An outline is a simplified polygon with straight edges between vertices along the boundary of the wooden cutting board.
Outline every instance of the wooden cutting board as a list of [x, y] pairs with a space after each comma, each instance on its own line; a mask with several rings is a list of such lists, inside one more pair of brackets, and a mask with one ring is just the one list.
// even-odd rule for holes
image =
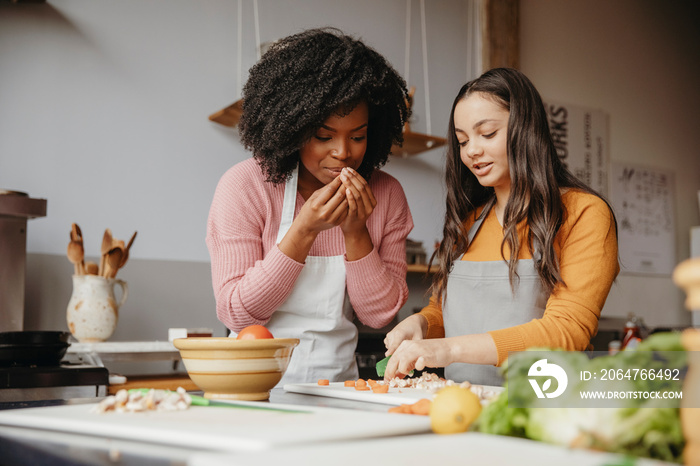
[[[0, 426], [29, 428], [38, 431], [50, 431], [104, 438], [128, 440], [220, 452], [260, 451], [280, 446], [288, 446], [315, 442], [336, 441], [430, 432], [430, 424], [428, 416], [413, 416], [353, 410], [261, 403], [256, 406], [304, 411], [300, 412], [285, 412], [225, 407], [213, 407], [191, 406], [188, 410], [174, 412], [110, 413], [99, 414], [92, 411], [96, 404], [87, 404], [20, 409], [0, 411]], [[255, 406], [256, 402], [237, 402]]]
[[[428, 390], [412, 388], [390, 388], [388, 393], [381, 394], [370, 391], [359, 391], [352, 387], [345, 387], [343, 382], [330, 383], [328, 386], [322, 386], [315, 383], [287, 384], [283, 387], [285, 391], [290, 392], [303, 394], [329, 397], [397, 406], [403, 404], [411, 404], [423, 398], [432, 399], [434, 394]], [[479, 386], [496, 394], [503, 392], [503, 387], [487, 386]]]

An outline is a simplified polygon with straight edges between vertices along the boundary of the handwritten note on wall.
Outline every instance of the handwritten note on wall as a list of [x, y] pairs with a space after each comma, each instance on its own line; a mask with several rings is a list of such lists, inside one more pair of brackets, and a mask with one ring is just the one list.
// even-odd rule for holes
[[621, 272], [657, 275], [671, 275], [676, 262], [675, 254], [674, 173], [668, 170], [616, 162], [612, 162], [611, 167], [612, 194], [611, 199], [618, 222], [618, 236], [621, 265]]

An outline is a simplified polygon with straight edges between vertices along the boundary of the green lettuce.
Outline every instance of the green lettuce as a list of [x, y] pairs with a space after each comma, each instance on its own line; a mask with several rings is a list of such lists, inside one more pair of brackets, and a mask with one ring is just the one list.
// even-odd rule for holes
[[[633, 400], [621, 408], [589, 408], [573, 407], [539, 408], [537, 398], [528, 380], [528, 372], [533, 363], [541, 358], [541, 354], [530, 354], [526, 351], [513, 355], [502, 368], [506, 381], [506, 390], [496, 399], [485, 407], [474, 425], [473, 430], [494, 434], [527, 438], [563, 446], [588, 448], [623, 454], [681, 463], [684, 440], [679, 414], [679, 407], [659, 406], [659, 401], [652, 399]], [[605, 356], [589, 359], [584, 353], [561, 351], [539, 348], [535, 350], [551, 352], [548, 361], [564, 367], [568, 374], [583, 370], [600, 373], [601, 369], [618, 369], [637, 368], [660, 369], [671, 367], [686, 367], [687, 356], [680, 341], [680, 334], [675, 332], [655, 333], [642, 342], [635, 351], [624, 351], [611, 356]], [[659, 381], [638, 380], [620, 381], [621, 388], [627, 390], [647, 391], [660, 389]], [[682, 390], [680, 381], [667, 381], [661, 389]], [[515, 405], [532, 407], [509, 407], [509, 401]]]

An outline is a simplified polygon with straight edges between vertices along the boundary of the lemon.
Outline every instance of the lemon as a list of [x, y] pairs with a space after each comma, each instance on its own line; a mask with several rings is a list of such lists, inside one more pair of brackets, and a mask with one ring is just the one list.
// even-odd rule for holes
[[433, 400], [430, 410], [430, 419], [433, 432], [440, 434], [446, 434], [466, 432], [470, 426], [480, 414], [482, 407], [478, 396], [469, 389], [456, 386], [449, 386], [438, 391]]

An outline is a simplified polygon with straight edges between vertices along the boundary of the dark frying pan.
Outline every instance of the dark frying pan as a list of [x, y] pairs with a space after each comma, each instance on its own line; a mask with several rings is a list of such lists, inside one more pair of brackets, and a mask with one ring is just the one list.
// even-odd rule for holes
[[57, 331], [16, 331], [14, 332], [0, 332], [0, 366], [49, 366], [58, 365], [65, 354], [69, 344], [70, 333]]

